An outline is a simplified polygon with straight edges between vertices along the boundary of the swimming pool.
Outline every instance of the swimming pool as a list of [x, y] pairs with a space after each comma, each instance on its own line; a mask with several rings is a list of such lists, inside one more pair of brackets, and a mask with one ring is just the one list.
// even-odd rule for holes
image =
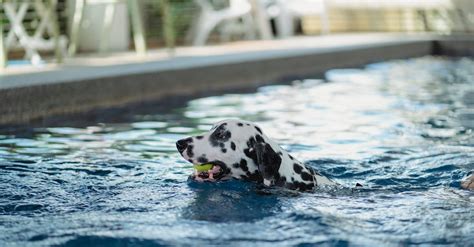
[[[467, 58], [425, 57], [367, 65], [364, 69], [331, 70], [327, 72], [325, 80], [309, 79], [285, 85], [265, 86], [250, 94], [229, 94], [190, 100], [185, 107], [162, 111], [134, 114], [125, 122], [91, 122], [73, 127], [8, 128], [0, 131], [0, 245], [63, 245], [74, 246], [97, 245], [103, 246], [146, 245], [300, 245], [311, 244], [344, 245], [472, 244], [474, 240], [474, 193], [459, 189], [460, 180], [474, 168], [474, 59]], [[211, 124], [224, 118], [240, 118], [257, 122], [267, 135], [275, 139], [295, 156], [348, 188], [317, 191], [313, 193], [297, 193], [274, 189], [262, 190], [249, 183], [238, 181], [204, 184], [186, 181], [193, 168], [175, 152], [174, 144], [177, 139], [209, 130]], [[365, 186], [357, 192], [349, 189], [358, 182]]]

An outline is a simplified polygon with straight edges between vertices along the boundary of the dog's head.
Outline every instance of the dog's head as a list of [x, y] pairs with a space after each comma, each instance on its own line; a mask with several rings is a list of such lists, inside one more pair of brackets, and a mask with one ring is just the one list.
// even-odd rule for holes
[[[262, 130], [256, 125], [250, 122], [231, 119], [233, 120], [224, 120], [217, 123], [205, 134], [178, 140], [176, 144], [178, 150], [183, 157], [194, 165], [205, 164], [212, 164], [212, 168], [205, 172], [195, 172], [193, 177], [197, 180], [213, 181], [232, 177], [242, 179], [261, 182], [265, 176], [266, 171], [277, 172], [281, 162], [281, 152], [275, 152], [279, 147], [263, 134]], [[257, 164], [272, 163], [271, 167], [262, 167]]]

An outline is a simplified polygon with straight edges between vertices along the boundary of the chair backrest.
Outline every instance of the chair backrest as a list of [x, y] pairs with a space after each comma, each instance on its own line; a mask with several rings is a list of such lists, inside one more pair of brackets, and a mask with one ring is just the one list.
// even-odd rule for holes
[[223, 9], [217, 10], [213, 7], [210, 0], [195, 0], [196, 4], [197, 3], [204, 13], [215, 13], [224, 11], [228, 13], [230, 12], [233, 13], [244, 13], [248, 12], [251, 8], [251, 5], [248, 0], [228, 0], [229, 6], [229, 7]]
[[236, 13], [245, 13], [249, 11], [252, 7], [249, 1], [247, 0], [229, 0], [229, 11]]
[[250, 4], [248, 0], [229, 0], [229, 7], [232, 8], [245, 8], [249, 6], [250, 6]]
[[325, 12], [326, 10], [324, 0], [279, 0], [281, 1], [280, 6], [284, 6], [285, 7], [292, 12], [297, 15], [319, 14]]

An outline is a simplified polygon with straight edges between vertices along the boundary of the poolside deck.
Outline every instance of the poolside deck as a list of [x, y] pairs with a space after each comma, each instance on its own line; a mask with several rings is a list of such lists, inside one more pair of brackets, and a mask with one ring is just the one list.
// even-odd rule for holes
[[102, 57], [83, 56], [68, 59], [62, 64], [49, 64], [39, 68], [25, 66], [9, 67], [0, 73], [0, 124], [24, 123], [54, 115], [83, 112], [95, 109], [148, 101], [156, 101], [168, 96], [192, 95], [216, 91], [258, 87], [260, 85], [316, 75], [332, 68], [361, 66], [368, 63], [391, 59], [409, 58], [435, 54], [461, 56], [474, 55], [474, 36], [445, 36], [412, 34], [347, 34], [312, 37], [299, 37], [283, 40], [259, 41], [245, 41], [205, 47], [180, 47], [171, 52], [166, 49], [151, 51], [144, 57], [137, 56], [132, 52], [112, 54]]

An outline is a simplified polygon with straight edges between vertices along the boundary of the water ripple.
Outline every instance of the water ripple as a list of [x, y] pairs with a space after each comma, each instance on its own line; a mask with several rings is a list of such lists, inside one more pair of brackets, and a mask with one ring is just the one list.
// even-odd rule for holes
[[[0, 130], [0, 245], [114, 246], [225, 245], [265, 246], [352, 245], [371, 246], [430, 245], [451, 245], [468, 246], [474, 242], [474, 198], [472, 193], [459, 188], [461, 179], [474, 170], [474, 83], [474, 60], [469, 58], [451, 59], [437, 56], [372, 64], [363, 69], [341, 69], [328, 71], [324, 80], [311, 78], [286, 85], [265, 86], [250, 94], [230, 94], [190, 100], [186, 107], [160, 112], [139, 112], [127, 122], [91, 122], [85, 126], [49, 126]], [[175, 153], [175, 140], [208, 130], [215, 121], [238, 117], [258, 122], [266, 134], [274, 138], [297, 158], [338, 182], [341, 186], [320, 188], [313, 193], [303, 193], [259, 186], [239, 181], [201, 184], [187, 179], [193, 167]], [[354, 188], [358, 182], [363, 188]]]

